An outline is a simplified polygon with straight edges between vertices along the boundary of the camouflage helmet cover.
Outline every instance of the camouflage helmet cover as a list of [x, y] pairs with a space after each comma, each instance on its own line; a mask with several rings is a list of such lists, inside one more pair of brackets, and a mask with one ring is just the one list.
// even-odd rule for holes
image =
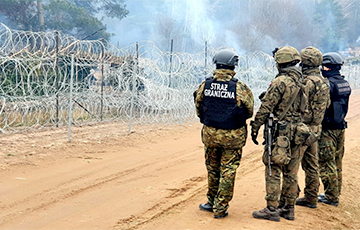
[[228, 49], [222, 49], [215, 54], [213, 58], [213, 63], [227, 66], [236, 66], [238, 63], [238, 59], [239, 59], [238, 55], [235, 51]]
[[300, 55], [302, 64], [307, 66], [316, 67], [320, 66], [323, 62], [323, 56], [321, 52], [321, 51], [314, 47], [309, 46], [301, 50]]
[[301, 60], [299, 53], [294, 47], [290, 46], [284, 46], [277, 50], [274, 56], [275, 61], [279, 64], [289, 63], [295, 61], [296, 61], [300, 62]]

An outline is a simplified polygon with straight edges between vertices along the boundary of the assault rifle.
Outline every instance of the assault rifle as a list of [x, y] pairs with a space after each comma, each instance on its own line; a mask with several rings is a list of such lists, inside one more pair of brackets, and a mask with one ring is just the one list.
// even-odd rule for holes
[[273, 140], [274, 120], [274, 114], [272, 113], [270, 113], [268, 119], [267, 118], [267, 123], [265, 128], [266, 134], [265, 140], [266, 142], [266, 146], [268, 149], [268, 160], [269, 176], [273, 175], [272, 174], [271, 167], [271, 154], [272, 148], [271, 150]]

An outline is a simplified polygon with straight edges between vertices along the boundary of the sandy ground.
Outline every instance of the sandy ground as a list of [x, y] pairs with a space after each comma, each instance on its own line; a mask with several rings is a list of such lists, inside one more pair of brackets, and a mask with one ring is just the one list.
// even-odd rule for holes
[[[343, 190], [338, 207], [319, 204], [317, 210], [296, 206], [294, 222], [283, 219], [279, 222], [254, 219], [251, 212], [265, 207], [264, 166], [261, 162], [262, 146], [256, 146], [248, 139], [237, 174], [234, 198], [230, 203], [229, 216], [223, 219], [214, 219], [212, 214], [199, 210], [198, 205], [206, 201], [207, 182], [203, 148], [200, 138], [201, 125], [197, 122], [189, 124], [165, 126], [133, 126], [133, 132], [129, 133], [126, 125], [118, 123], [109, 123], [95, 126], [73, 127], [71, 143], [67, 142], [67, 128], [17, 134], [0, 134], [0, 229], [142, 229], [146, 230], [157, 229], [231, 229], [360, 229], [360, 134], [360, 92], [353, 92], [347, 118], [349, 127], [346, 132], [346, 151], [343, 163]], [[299, 170], [300, 188], [304, 188], [304, 174]]]

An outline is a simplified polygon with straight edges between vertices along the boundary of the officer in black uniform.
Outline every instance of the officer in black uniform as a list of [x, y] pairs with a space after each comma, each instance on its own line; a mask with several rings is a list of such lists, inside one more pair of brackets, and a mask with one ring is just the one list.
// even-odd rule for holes
[[351, 88], [349, 84], [340, 73], [340, 69], [344, 62], [342, 58], [338, 53], [331, 52], [323, 54], [322, 75], [328, 79], [330, 84], [330, 93], [331, 105], [325, 112], [324, 119], [322, 123], [322, 131], [319, 143], [319, 171], [321, 180], [324, 186], [325, 193], [319, 195], [318, 201], [329, 205], [338, 206], [339, 202], [339, 196], [341, 192], [342, 180], [342, 159], [344, 155], [345, 130], [347, 127], [347, 123], [345, 119], [348, 109], [349, 97], [351, 93]]

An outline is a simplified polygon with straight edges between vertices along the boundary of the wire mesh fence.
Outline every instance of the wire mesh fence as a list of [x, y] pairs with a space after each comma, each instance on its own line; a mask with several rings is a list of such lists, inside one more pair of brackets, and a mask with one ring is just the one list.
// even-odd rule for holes
[[[215, 66], [211, 63], [211, 58], [217, 49], [205, 45], [204, 50], [194, 54], [160, 51], [151, 41], [142, 41], [120, 49], [103, 40], [79, 40], [71, 36], [65, 35], [57, 31], [51, 32], [34, 32], [11, 30], [0, 22], [0, 131], [4, 133], [58, 126], [67, 126], [70, 111], [73, 125], [91, 124], [109, 121], [119, 121], [129, 124], [129, 130], [133, 124], [170, 123], [181, 123], [196, 120], [192, 93], [205, 78], [211, 76]], [[240, 57], [239, 65], [236, 69], [236, 77], [247, 84], [252, 91], [258, 104], [257, 96], [267, 88], [277, 71], [272, 57], [262, 52], [255, 52]], [[359, 84], [355, 76], [360, 66], [347, 66], [346, 70], [355, 86]], [[74, 59], [73, 66], [72, 100], [70, 101], [70, 91], [71, 59], [72, 55]]]

